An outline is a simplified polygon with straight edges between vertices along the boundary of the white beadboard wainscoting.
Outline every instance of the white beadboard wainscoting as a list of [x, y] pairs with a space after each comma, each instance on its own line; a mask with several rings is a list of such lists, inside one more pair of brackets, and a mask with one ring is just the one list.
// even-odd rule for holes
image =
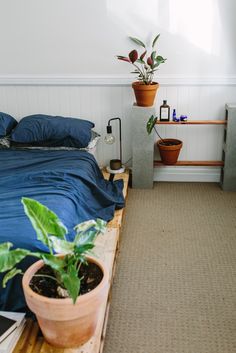
[[[133, 90], [130, 86], [131, 77], [99, 76], [66, 76], [29, 76], [1, 76], [0, 81], [0, 110], [10, 114], [19, 120], [24, 116], [36, 113], [77, 117], [90, 120], [95, 122], [95, 128], [102, 136], [98, 148], [98, 161], [101, 166], [106, 165], [109, 159], [118, 157], [118, 144], [111, 146], [105, 144], [104, 139], [108, 118], [119, 116], [122, 120], [123, 162], [128, 161], [131, 157], [131, 146], [132, 128], [130, 120], [130, 113], [134, 100]], [[236, 102], [236, 77], [222, 77], [218, 78], [206, 77], [199, 78], [181, 77], [163, 77], [158, 81], [162, 84], [157, 94], [156, 105], [156, 111], [159, 116], [159, 107], [163, 99], [167, 99], [169, 105], [177, 110], [177, 115], [188, 115], [189, 120], [221, 120], [225, 118], [225, 102]], [[186, 160], [222, 160], [222, 147], [224, 126], [220, 125], [184, 125], [164, 126], [158, 126], [158, 130], [162, 137], [174, 137], [183, 140], [183, 147], [179, 159]], [[155, 167], [154, 180], [165, 181], [207, 181], [214, 182], [219, 180], [220, 169], [212, 167]], [[114, 133], [118, 139], [117, 129], [114, 122]]]
[[177, 182], [220, 182], [220, 167], [189, 167], [183, 166], [185, 167], [179, 166], [163, 166], [154, 168], [154, 181]]

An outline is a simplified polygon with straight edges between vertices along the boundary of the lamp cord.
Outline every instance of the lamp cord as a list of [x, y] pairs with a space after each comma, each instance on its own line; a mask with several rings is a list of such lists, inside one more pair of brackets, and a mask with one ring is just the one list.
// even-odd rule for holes
[[122, 163], [124, 165], [128, 164], [132, 159], [132, 157], [130, 157], [127, 161]]

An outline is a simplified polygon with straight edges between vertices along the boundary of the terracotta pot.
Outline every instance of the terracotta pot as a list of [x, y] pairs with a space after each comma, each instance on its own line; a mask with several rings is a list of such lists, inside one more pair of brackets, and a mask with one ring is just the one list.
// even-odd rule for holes
[[158, 139], [157, 144], [163, 164], [170, 165], [172, 165], [176, 163], [178, 159], [179, 154], [183, 144], [182, 141], [175, 139], [168, 138], [170, 139], [163, 139], [163, 141], [171, 144], [172, 143], [174, 144], [172, 145], [166, 145], [162, 144], [162, 140], [159, 140]]
[[100, 267], [103, 272], [103, 278], [99, 285], [90, 292], [87, 293], [78, 297], [76, 302], [74, 305], [71, 298], [59, 299], [50, 298], [37, 294], [29, 287], [29, 283], [32, 277], [44, 264], [42, 260], [38, 261], [28, 268], [23, 277], [23, 288], [27, 304], [33, 313], [35, 313], [40, 327], [45, 338], [48, 343], [54, 346], [63, 348], [68, 347], [77, 347], [88, 341], [93, 335], [95, 331], [101, 305], [105, 302], [107, 295], [109, 276], [108, 271], [101, 261], [87, 256], [88, 261], [94, 263]]
[[122, 168], [122, 163], [120, 159], [114, 159], [110, 160], [110, 169], [114, 170], [118, 170]]
[[136, 102], [138, 106], [142, 106], [146, 107], [151, 106], [154, 104], [154, 100], [156, 95], [156, 92], [159, 87], [159, 84], [155, 82], [149, 85], [145, 85], [144, 83], [136, 81], [138, 82], [132, 82], [132, 87], [133, 87], [136, 99]]

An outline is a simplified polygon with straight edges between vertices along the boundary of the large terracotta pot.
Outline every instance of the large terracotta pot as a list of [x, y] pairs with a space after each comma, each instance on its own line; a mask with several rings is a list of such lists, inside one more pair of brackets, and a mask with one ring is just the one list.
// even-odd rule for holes
[[132, 87], [133, 87], [136, 99], [136, 102], [138, 106], [149, 107], [147, 106], [152, 106], [154, 103], [155, 98], [157, 89], [159, 88], [159, 84], [155, 82], [149, 85], [145, 85], [144, 83], [138, 81], [132, 83]]
[[37, 294], [29, 287], [29, 283], [32, 277], [44, 264], [42, 260], [38, 261], [28, 268], [23, 277], [23, 288], [27, 304], [33, 313], [35, 313], [40, 327], [45, 338], [48, 343], [54, 346], [63, 348], [68, 347], [77, 347], [83, 344], [91, 338], [95, 331], [100, 308], [107, 298], [107, 294], [109, 278], [108, 271], [101, 261], [90, 257], [87, 257], [88, 261], [96, 264], [103, 270], [103, 278], [99, 285], [94, 289], [92, 291], [78, 297], [76, 302], [74, 305], [71, 298], [59, 299], [50, 298]]
[[[163, 164], [170, 165], [172, 165], [176, 163], [178, 159], [179, 154], [183, 144], [182, 141], [175, 139], [168, 138], [168, 139], [159, 140], [158, 139], [157, 144]], [[171, 145], [166, 145], [162, 144], [162, 141], [166, 142], [164, 143], [168, 143]]]

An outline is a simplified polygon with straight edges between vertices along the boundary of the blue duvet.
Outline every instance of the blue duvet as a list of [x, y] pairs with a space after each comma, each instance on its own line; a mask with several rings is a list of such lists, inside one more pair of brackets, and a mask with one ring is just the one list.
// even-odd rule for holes
[[[69, 230], [68, 239], [73, 239], [74, 233], [73, 229], [76, 224], [89, 219], [101, 218], [107, 221], [112, 220], [115, 210], [124, 207], [124, 201], [122, 192], [123, 186], [123, 180], [112, 182], [104, 180], [101, 172], [93, 156], [87, 152], [77, 151], [51, 151], [29, 150], [0, 150], [0, 243], [8, 241], [13, 243], [15, 247], [27, 248], [35, 251], [47, 249], [37, 239], [30, 222], [24, 212], [21, 202], [22, 196], [34, 198], [44, 204], [56, 213]], [[23, 311], [27, 310], [21, 286], [21, 277], [19, 276], [10, 281], [6, 289], [0, 285], [0, 310]], [[23, 263], [21, 267], [27, 268], [33, 261], [28, 258]]]

